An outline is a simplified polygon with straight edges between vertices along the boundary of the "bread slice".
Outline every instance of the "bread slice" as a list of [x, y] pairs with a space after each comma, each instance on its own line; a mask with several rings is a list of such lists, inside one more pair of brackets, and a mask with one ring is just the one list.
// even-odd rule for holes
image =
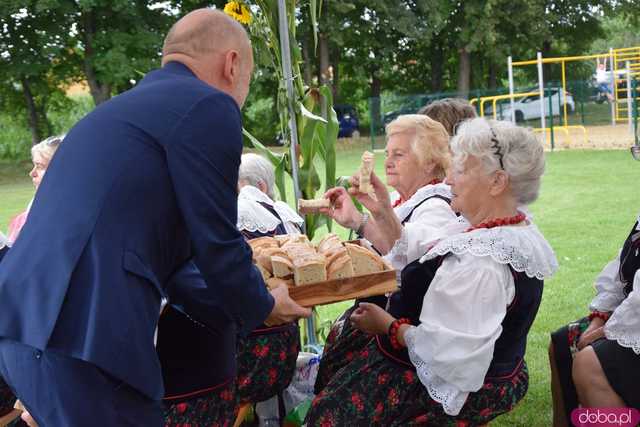
[[343, 246], [341, 241], [339, 237], [332, 233], [330, 233], [322, 239], [318, 244], [317, 248], [319, 253], [325, 253], [325, 254]]
[[301, 214], [309, 214], [318, 213], [321, 208], [330, 208], [331, 204], [330, 200], [322, 198], [323, 199], [309, 199], [311, 200], [299, 199], [298, 202], [298, 209]]
[[256, 266], [260, 272], [264, 281], [266, 282], [268, 279], [272, 277], [272, 274], [265, 268], [261, 265], [260, 264], [256, 264]]
[[376, 254], [361, 246], [349, 243], [345, 243], [345, 247], [346, 247], [353, 264], [354, 274], [355, 276], [379, 272], [385, 270], [386, 266], [383, 260]]
[[339, 254], [328, 263], [327, 268], [327, 275], [328, 279], [340, 279], [352, 277], [354, 276], [353, 262], [347, 252], [346, 248], [344, 254]]
[[282, 256], [286, 256], [286, 252], [280, 248], [276, 247], [263, 247], [265, 248], [260, 248], [256, 257], [256, 263], [266, 269], [271, 274], [273, 274], [271, 258], [275, 255]]
[[371, 186], [370, 178], [375, 166], [375, 158], [374, 154], [368, 151], [365, 151], [362, 156], [362, 162], [359, 171], [359, 191], [367, 194], [375, 200], [376, 198], [374, 190], [372, 184]]
[[325, 257], [308, 255], [307, 256], [293, 259], [294, 283], [295, 281], [296, 286], [305, 285], [311, 283], [326, 281], [327, 279], [326, 264], [324, 258]]
[[291, 261], [288, 257], [275, 255], [271, 257], [272, 268], [273, 276], [280, 278], [284, 278], [291, 277], [293, 273], [293, 265]]

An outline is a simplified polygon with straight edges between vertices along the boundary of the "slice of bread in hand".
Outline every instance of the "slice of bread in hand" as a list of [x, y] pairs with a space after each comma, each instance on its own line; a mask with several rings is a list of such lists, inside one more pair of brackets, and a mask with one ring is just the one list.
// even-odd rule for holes
[[299, 199], [298, 202], [298, 209], [301, 214], [309, 214], [318, 213], [321, 208], [328, 208], [332, 205], [329, 199], [321, 198], [323, 199], [309, 199], [311, 200]]
[[359, 171], [359, 191], [367, 194], [375, 200], [376, 199], [374, 190], [371, 184], [371, 175], [374, 169], [375, 163], [375, 158], [374, 154], [368, 151], [365, 151], [362, 156], [362, 162]]
[[354, 275], [358, 276], [359, 275], [379, 272], [385, 270], [386, 266], [383, 260], [376, 254], [361, 246], [349, 243], [345, 243], [345, 247], [346, 247], [353, 263]]

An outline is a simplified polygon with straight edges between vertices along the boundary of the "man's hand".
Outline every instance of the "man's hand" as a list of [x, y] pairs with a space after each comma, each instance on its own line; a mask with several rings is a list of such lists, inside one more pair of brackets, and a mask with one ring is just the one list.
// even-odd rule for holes
[[289, 297], [288, 288], [286, 285], [282, 285], [275, 288], [270, 291], [275, 301], [274, 306], [270, 314], [264, 323], [268, 326], [273, 326], [291, 322], [303, 317], [309, 317], [312, 313], [311, 309], [302, 307]]
[[356, 328], [364, 332], [371, 334], [386, 334], [390, 326], [394, 319], [390, 314], [380, 307], [374, 304], [361, 302], [350, 318]]

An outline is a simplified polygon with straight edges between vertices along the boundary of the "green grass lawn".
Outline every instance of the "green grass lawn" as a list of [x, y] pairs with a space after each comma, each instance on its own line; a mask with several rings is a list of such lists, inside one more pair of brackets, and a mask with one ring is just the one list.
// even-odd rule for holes
[[[640, 209], [640, 195], [636, 189], [636, 182], [640, 177], [640, 163], [634, 163], [627, 151], [564, 151], [547, 154], [547, 172], [543, 182], [540, 199], [531, 207], [535, 220], [555, 250], [561, 267], [555, 277], [546, 282], [542, 305], [529, 337], [527, 357], [530, 373], [530, 387], [527, 396], [514, 411], [497, 419], [491, 426], [551, 426], [551, 406], [547, 349], [549, 333], [566, 323], [586, 314], [588, 303], [594, 294], [592, 282], [605, 263], [616, 255]], [[32, 187], [26, 175], [29, 166], [0, 164], [0, 229], [5, 230], [9, 219], [24, 208], [32, 196]], [[357, 146], [350, 149], [341, 149], [338, 154], [338, 175], [350, 175], [358, 167], [362, 146]], [[333, 319], [349, 306], [348, 302], [318, 308], [321, 320]], [[344, 239], [348, 236], [346, 230], [335, 228]], [[378, 161], [377, 172], [383, 174], [382, 162]]]

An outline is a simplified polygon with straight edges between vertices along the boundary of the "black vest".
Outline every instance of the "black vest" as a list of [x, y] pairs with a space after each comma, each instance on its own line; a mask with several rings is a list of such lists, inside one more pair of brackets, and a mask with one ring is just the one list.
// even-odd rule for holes
[[620, 254], [620, 260], [619, 279], [624, 285], [624, 292], [626, 298], [632, 290], [634, 277], [637, 270], [640, 269], [640, 230], [635, 230], [639, 223], [636, 222], [624, 244]]
[[[492, 378], [508, 376], [521, 364], [525, 354], [527, 334], [535, 318], [541, 301], [543, 286], [543, 281], [535, 278], [530, 278], [524, 273], [516, 272], [510, 268], [515, 281], [515, 295], [502, 322], [503, 331], [495, 344], [493, 357], [486, 378]], [[421, 263], [417, 260], [407, 265], [401, 272], [402, 288], [391, 297], [389, 309], [390, 314], [396, 318], [406, 317], [410, 319], [412, 325], [418, 326], [424, 297], [437, 271], [446, 255]], [[395, 350], [391, 345], [387, 334], [376, 336], [379, 349], [390, 359], [396, 362], [415, 369], [409, 358], [407, 349]]]

